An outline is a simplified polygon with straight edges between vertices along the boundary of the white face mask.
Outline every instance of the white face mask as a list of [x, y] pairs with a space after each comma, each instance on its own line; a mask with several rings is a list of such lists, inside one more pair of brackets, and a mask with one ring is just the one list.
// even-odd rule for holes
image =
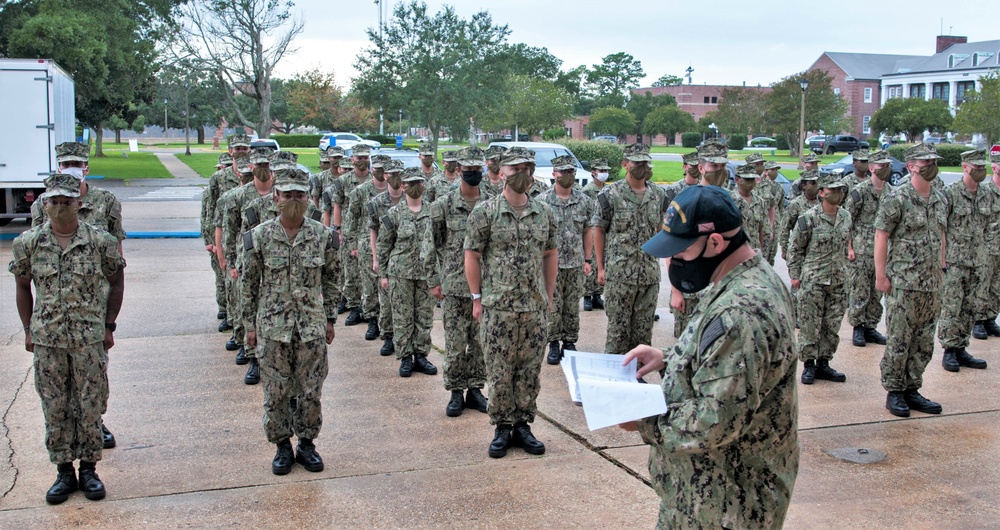
[[600, 172], [596, 174], [596, 179], [601, 182], [606, 182], [609, 176], [609, 173], [605, 172]]
[[83, 168], [75, 167], [68, 167], [60, 170], [59, 169], [59, 173], [71, 175], [75, 178], [80, 181], [84, 180]]

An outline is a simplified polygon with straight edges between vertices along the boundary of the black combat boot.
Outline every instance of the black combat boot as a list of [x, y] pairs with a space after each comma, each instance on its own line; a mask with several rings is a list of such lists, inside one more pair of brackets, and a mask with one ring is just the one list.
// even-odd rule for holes
[[592, 297], [590, 296], [584, 296], [583, 301], [583, 307], [584, 311], [591, 311], [593, 310], [593, 306]]
[[348, 316], [345, 321], [345, 326], [354, 326], [364, 321], [360, 308], [355, 307], [350, 309], [350, 312]]
[[399, 376], [404, 378], [412, 376], [414, 366], [413, 359], [413, 355], [402, 357], [401, 362], [399, 369]]
[[382, 356], [389, 356], [395, 353], [394, 343], [392, 337], [385, 339], [379, 353]]
[[511, 446], [511, 442], [513, 427], [512, 425], [498, 424], [495, 429], [495, 438], [491, 443], [488, 450], [488, 455], [492, 458], [501, 458], [505, 456], [509, 447]]
[[72, 462], [57, 465], [57, 477], [54, 483], [47, 492], [46, 497], [46, 502], [50, 504], [59, 504], [66, 501], [70, 494], [78, 490], [79, 486], [75, 469]]
[[488, 399], [482, 394], [481, 389], [475, 388], [470, 388], [467, 392], [465, 403], [465, 407], [477, 410], [483, 413], [486, 413], [488, 409]]
[[910, 409], [929, 414], [940, 414], [943, 410], [941, 405], [926, 398], [920, 394], [917, 389], [909, 389], [903, 392], [903, 398]]
[[371, 318], [368, 323], [368, 327], [364, 337], [368, 341], [374, 341], [379, 337], [380, 333], [380, 329], [377, 322], [377, 318]]
[[966, 349], [962, 348], [963, 349], [956, 349], [955, 354], [955, 358], [959, 365], [970, 368], [979, 369], [983, 369], [987, 368], [987, 362], [982, 359], [976, 358], [969, 354]]
[[529, 425], [525, 422], [519, 422], [514, 425], [512, 440], [513, 445], [522, 447], [527, 454], [538, 455], [544, 454], [545, 450], [544, 444], [536, 439], [532, 433]]
[[272, 473], [276, 475], [285, 475], [289, 473], [295, 460], [293, 449], [289, 439], [285, 439], [277, 444], [276, 454], [272, 462]]
[[220, 320], [225, 320], [227, 317], [227, 315], [225, 311], [220, 310], [220, 311], [217, 312], [217, 319]]
[[232, 331], [233, 327], [228, 320], [228, 318], [224, 318], [217, 328], [220, 333], [225, 332]]
[[886, 400], [886, 408], [892, 414], [899, 417], [910, 417], [910, 409], [901, 391], [889, 391]]
[[981, 320], [975, 322], [972, 332], [972, 336], [976, 339], [981, 340], [987, 340], [988, 336], [985, 326], [985, 322]]
[[558, 341], [554, 341], [549, 343], [549, 351], [547, 357], [547, 363], [551, 365], [558, 365], [562, 357], [562, 352]]
[[337, 312], [338, 314], [342, 314], [348, 311], [346, 298], [342, 297], [339, 302], [337, 308]]
[[226, 341], [225, 347], [226, 351], [235, 351], [239, 349], [241, 345], [237, 341], [235, 335]]
[[864, 337], [867, 342], [876, 344], [881, 345], [886, 345], [887, 341], [886, 337], [878, 331], [873, 327], [864, 327]]
[[563, 354], [564, 355], [566, 351], [578, 351], [575, 342], [564, 342], [562, 346], [562, 350]]
[[465, 407], [463, 391], [459, 389], [459, 390], [451, 390], [451, 397], [446, 408], [446, 415], [449, 417], [457, 417], [461, 415]]
[[601, 295], [597, 294], [592, 297], [592, 301], [594, 309], [603, 310], [605, 309], [605, 304], [603, 299]]
[[250, 357], [246, 356], [245, 346], [240, 346], [238, 351], [235, 357], [235, 365], [247, 365], [250, 361]]
[[959, 372], [960, 368], [960, 365], [956, 358], [956, 348], [945, 348], [942, 360], [942, 366], [946, 371], [955, 372]]
[[102, 427], [102, 433], [103, 449], [110, 449], [116, 447], [116, 441], [114, 435], [110, 431], [105, 425], [102, 419], [101, 429]]
[[996, 337], [1000, 337], [1000, 327], [994, 319], [988, 319], [983, 321], [985, 330], [989, 336]]
[[808, 360], [804, 362], [804, 366], [803, 371], [801, 377], [801, 383], [804, 384], [809, 385], [813, 384], [816, 377], [816, 364], [814, 360]]
[[260, 371], [258, 359], [255, 357], [250, 359], [248, 368], [243, 382], [247, 385], [257, 385], [260, 381]]
[[84, 496], [89, 500], [100, 500], [105, 498], [106, 492], [104, 485], [100, 479], [96, 472], [96, 463], [92, 462], [81, 461], [79, 471], [79, 489], [84, 492]]
[[312, 439], [300, 438], [296, 448], [295, 461], [302, 465], [308, 472], [318, 472], [323, 471], [324, 467], [323, 460], [316, 450], [315, 446]]
[[815, 379], [826, 380], [834, 382], [846, 382], [846, 375], [835, 370], [829, 365], [829, 359], [821, 359], [816, 362]]
[[414, 371], [418, 371], [427, 375], [436, 375], [438, 371], [437, 367], [430, 362], [425, 356], [419, 355], [415, 355], [413, 361], [413, 367]]
[[853, 329], [852, 341], [852, 345], [856, 347], [866, 347], [865, 328], [861, 326], [855, 326]]

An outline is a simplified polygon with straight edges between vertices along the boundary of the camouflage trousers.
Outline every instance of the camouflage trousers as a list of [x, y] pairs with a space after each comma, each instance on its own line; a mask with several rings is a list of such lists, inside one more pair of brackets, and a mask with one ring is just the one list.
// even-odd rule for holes
[[765, 227], [765, 240], [763, 243], [763, 247], [762, 252], [765, 259], [772, 267], [774, 266], [777, 249], [777, 239], [774, 232], [775, 228], [767, 224]]
[[586, 261], [591, 264], [591, 273], [585, 276], [584, 296], [599, 296], [603, 294], [605, 287], [597, 282], [597, 271], [595, 258], [593, 258]]
[[489, 396], [488, 412], [491, 425], [503, 424], [508, 425], [520, 422], [533, 422], [537, 410], [536, 401], [541, 385], [539, 378], [545, 345], [545, 311], [523, 312], [502, 311], [484, 307], [481, 322], [481, 340], [485, 359]]
[[484, 356], [480, 341], [480, 323], [473, 316], [473, 301], [467, 296], [446, 296], [443, 301], [443, 325], [445, 333], [445, 352], [443, 366], [444, 388], [449, 391], [475, 388], [482, 389], [485, 383], [486, 373]]
[[612, 354], [625, 354], [639, 344], [651, 344], [653, 322], [659, 294], [659, 283], [644, 285], [630, 285], [619, 282], [609, 282], [606, 286], [606, 310], [608, 325], [605, 352]]
[[101, 427], [101, 412], [107, 401], [105, 352], [101, 342], [85, 346], [69, 348], [52, 347], [34, 344], [34, 383], [40, 399], [45, 423], [45, 442], [51, 462], [55, 464], [68, 463], [77, 460], [92, 462], [101, 460], [103, 441]]
[[847, 304], [847, 298], [843, 284], [829, 285], [822, 285], [809, 281], [803, 281], [799, 290], [799, 305], [798, 322], [800, 327], [797, 344], [799, 360], [804, 362], [808, 360], [828, 360], [832, 359], [839, 345], [839, 330], [844, 317]]
[[881, 319], [883, 310], [881, 302], [883, 293], [877, 290], [875, 284], [875, 265], [873, 256], [857, 255], [855, 261], [848, 264], [848, 280], [849, 306], [848, 319], [851, 327], [860, 327], [875, 328]]
[[391, 305], [391, 283], [389, 288], [383, 288], [379, 280], [378, 287], [379, 310], [378, 317], [378, 323], [380, 330], [380, 339], [385, 340], [392, 339], [394, 335], [393, 332], [393, 323]]
[[983, 284], [984, 277], [975, 267], [955, 265], [949, 265], [944, 277], [938, 329], [938, 338], [943, 348], [964, 348], [968, 346], [976, 315], [983, 312], [980, 306], [982, 297], [977, 292]]
[[[328, 372], [327, 346], [323, 338], [304, 342], [295, 331], [290, 343], [263, 339], [259, 345], [259, 360], [264, 399], [263, 428], [269, 442], [278, 443], [294, 435], [300, 439], [315, 439], [319, 434], [322, 424], [322, 410], [321, 403], [322, 387]], [[297, 402], [293, 411], [290, 405], [292, 398]]]
[[248, 358], [255, 358], [255, 351], [246, 342], [246, 328], [243, 316], [243, 310], [241, 306], [240, 287], [241, 283], [239, 279], [233, 279], [227, 270], [226, 276], [227, 278], [227, 295], [229, 299], [229, 304], [228, 319], [233, 328], [233, 336], [238, 345], [244, 346], [245, 353]]
[[583, 266], [576, 268], [558, 269], [555, 285], [553, 301], [551, 309], [547, 315], [547, 342], [554, 342], [559, 341], [575, 343], [579, 339], [580, 317], [580, 301], [583, 291]]
[[401, 359], [410, 355], [427, 356], [431, 346], [430, 332], [433, 322], [434, 299], [430, 294], [427, 280], [415, 280], [390, 276], [390, 305], [392, 313], [394, 341], [396, 358]]
[[368, 246], [369, 252], [364, 247], [360, 250], [358, 259], [362, 282], [361, 286], [362, 296], [362, 309], [365, 319], [374, 319], [379, 317], [380, 310], [379, 289], [379, 279], [378, 275], [372, 268], [373, 259], [370, 250]]
[[1000, 256], [994, 256], [990, 255], [977, 266], [982, 276], [982, 283], [977, 290], [980, 297], [979, 308], [974, 320], [996, 320], [1000, 310]]
[[344, 241], [341, 247], [341, 259], [343, 275], [342, 292], [343, 297], [347, 299], [347, 307], [352, 308], [361, 307], [361, 281], [362, 272], [359, 264], [360, 260], [356, 257], [351, 255], [351, 248], [357, 248], [356, 244], [353, 244], [353, 239], [344, 235]]
[[671, 307], [671, 312], [674, 318], [674, 338], [679, 338], [688, 325], [690, 318], [694, 313], [700, 301], [700, 296], [696, 293], [694, 294], [683, 294], [685, 305], [685, 309], [683, 313]]
[[922, 375], [933, 354], [934, 344], [934, 333], [941, 302], [941, 294], [936, 292], [912, 291], [893, 287], [887, 297], [887, 343], [881, 363], [881, 382], [886, 391], [904, 391], [910, 389], [919, 389], [922, 385]]
[[104, 349], [102, 344], [100, 360], [102, 367], [103, 365], [101, 384], [102, 382], [102, 392], [103, 398], [100, 411], [101, 415], [105, 414], [107, 411], [110, 394], [110, 388], [108, 374], [109, 358], [108, 351]]
[[210, 255], [211, 267], [213, 271], [215, 280], [215, 296], [219, 313], [220, 312], [227, 312], [228, 302], [226, 291], [226, 283], [223, 271], [218, 262], [217, 256], [214, 253]]

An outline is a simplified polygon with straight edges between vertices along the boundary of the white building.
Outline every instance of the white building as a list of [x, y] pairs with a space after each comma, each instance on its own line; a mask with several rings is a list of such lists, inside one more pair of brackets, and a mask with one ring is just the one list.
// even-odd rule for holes
[[1000, 66], [1000, 40], [985, 41], [969, 43], [966, 37], [946, 36], [937, 36], [937, 53], [905, 68], [881, 75], [881, 107], [889, 98], [902, 97], [919, 97], [926, 100], [935, 99], [946, 101], [951, 109], [953, 114], [969, 91], [981, 89], [979, 78]]

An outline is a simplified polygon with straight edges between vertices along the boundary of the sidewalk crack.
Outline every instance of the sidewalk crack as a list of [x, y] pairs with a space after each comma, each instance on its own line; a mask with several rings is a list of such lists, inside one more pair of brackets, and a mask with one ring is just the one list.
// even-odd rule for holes
[[622, 462], [605, 452], [606, 447], [601, 447], [593, 445], [583, 436], [575, 432], [546, 414], [539, 411], [535, 415], [547, 421], [565, 434], [569, 436], [589, 450], [616, 466], [648, 486], [652, 487], [651, 481]]
[[14, 489], [19, 475], [19, 470], [14, 464], [15, 453], [12, 442], [9, 435], [9, 429], [7, 421], [8, 416], [12, 408], [32, 371], [33, 366], [29, 366], [23, 379], [17, 387], [11, 400], [4, 412], [0, 422], [8, 456], [6, 465], [13, 470], [13, 477], [8, 488], [0, 494], [0, 499], [2, 499]]

